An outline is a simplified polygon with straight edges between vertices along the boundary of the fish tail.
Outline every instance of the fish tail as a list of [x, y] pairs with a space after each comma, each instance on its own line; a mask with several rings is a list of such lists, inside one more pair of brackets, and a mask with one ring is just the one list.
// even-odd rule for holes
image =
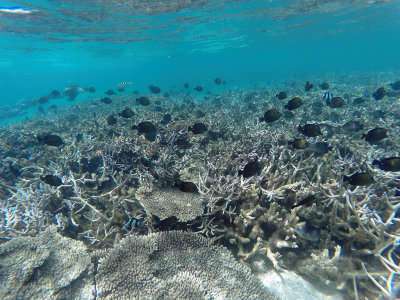
[[264, 121], [264, 117], [260, 117], [259, 120], [260, 122]]
[[380, 161], [375, 159], [374, 161], [373, 159], [372, 165], [380, 165]]
[[343, 178], [343, 182], [349, 181], [350, 180], [350, 176], [348, 176], [344, 175]]

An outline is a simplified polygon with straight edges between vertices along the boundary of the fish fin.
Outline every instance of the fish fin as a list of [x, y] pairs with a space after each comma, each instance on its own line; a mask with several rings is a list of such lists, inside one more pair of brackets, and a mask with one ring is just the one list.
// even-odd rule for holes
[[373, 159], [372, 165], [375, 165], [373, 166], [378, 165], [378, 166], [382, 163], [380, 161], [375, 159], [374, 161]]
[[350, 180], [350, 176], [348, 176], [344, 175], [343, 178], [343, 182], [349, 181]]

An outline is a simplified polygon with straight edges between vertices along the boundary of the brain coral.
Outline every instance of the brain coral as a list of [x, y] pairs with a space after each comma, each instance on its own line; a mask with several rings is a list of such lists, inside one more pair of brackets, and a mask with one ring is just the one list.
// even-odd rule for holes
[[204, 205], [203, 201], [198, 193], [186, 193], [177, 189], [169, 188], [155, 188], [142, 186], [137, 191], [135, 195], [144, 208], [146, 212], [156, 216], [162, 220], [174, 216], [181, 222], [185, 222], [194, 219], [202, 214], [204, 210]]
[[124, 239], [113, 249], [107, 252], [99, 261], [96, 278], [97, 299], [233, 299], [277, 299], [275, 295], [263, 287], [257, 278], [253, 277], [245, 267], [236, 262], [234, 258], [227, 249], [221, 246], [214, 245], [211, 240], [189, 232], [170, 231], [150, 234], [146, 236], [130, 236]]

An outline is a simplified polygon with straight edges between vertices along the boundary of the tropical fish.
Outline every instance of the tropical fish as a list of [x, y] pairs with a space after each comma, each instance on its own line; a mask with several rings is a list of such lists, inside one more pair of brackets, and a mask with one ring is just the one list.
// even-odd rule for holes
[[59, 186], [63, 184], [62, 180], [58, 177], [54, 175], [48, 175], [44, 176], [40, 176], [40, 179], [47, 184], [55, 187]]
[[288, 144], [297, 149], [306, 149], [309, 145], [308, 143], [305, 139], [301, 138], [296, 138], [296, 139], [290, 142], [288, 142]]
[[207, 131], [208, 130], [207, 126], [203, 123], [197, 123], [193, 124], [190, 128], [189, 126], [188, 131], [190, 131], [194, 134], [201, 134]]
[[134, 84], [132, 83], [134, 82], [130, 82], [124, 81], [125, 82], [121, 82], [117, 84], [116, 88], [119, 89], [121, 88], [124, 89]]
[[363, 134], [362, 137], [363, 139], [364, 137], [366, 141], [371, 142], [377, 142], [388, 137], [387, 134], [387, 129], [378, 127], [377, 128], [370, 130], [367, 134]]
[[382, 170], [386, 171], [399, 172], [400, 170], [400, 157], [390, 157], [386, 158], [383, 158], [379, 160], [374, 160], [372, 163], [372, 165], [376, 165]]
[[328, 100], [327, 101], [332, 99], [333, 98], [333, 94], [329, 92], [325, 92], [327, 93], [324, 93], [323, 98], [324, 100]]
[[277, 95], [276, 93], [276, 97], [280, 100], [284, 100], [283, 99], [287, 98], [287, 93], [283, 91], [279, 92]]
[[40, 142], [42, 142], [47, 145], [51, 146], [58, 147], [64, 144], [64, 143], [60, 136], [56, 135], [48, 135], [44, 136], [37, 136], [37, 140]]
[[329, 83], [327, 82], [325, 82], [319, 85], [322, 90], [326, 90], [329, 89]]
[[321, 135], [322, 135], [322, 133], [319, 125], [317, 124], [306, 124], [302, 127], [300, 124], [298, 127], [298, 131], [309, 137], [315, 137]]
[[161, 92], [161, 89], [158, 87], [153, 85], [149, 85], [148, 87], [150, 90], [152, 92], [156, 94]]
[[248, 163], [247, 163], [243, 169], [238, 171], [238, 176], [243, 175], [244, 178], [248, 178], [260, 173], [262, 169], [262, 168], [261, 164], [257, 161], [253, 161]]
[[261, 121], [259, 122], [264, 121], [268, 123], [271, 123], [276, 121], [281, 118], [282, 114], [276, 109], [271, 109], [267, 111], [266, 111], [264, 115], [264, 116], [259, 119]]
[[134, 116], [134, 112], [130, 109], [129, 108], [125, 108], [119, 115], [123, 117], [124, 118], [130, 118]]
[[376, 182], [375, 181], [373, 177], [370, 173], [366, 172], [357, 173], [359, 172], [356, 173], [350, 176], [344, 176], [343, 179], [344, 182], [347, 182], [352, 185], [359, 186], [367, 186], [372, 184]]
[[285, 105], [284, 106], [285, 109], [290, 110], [294, 110], [298, 108], [302, 105], [302, 101], [300, 97], [296, 97], [292, 99], [288, 101], [289, 102]]
[[318, 242], [321, 238], [321, 236], [320, 229], [310, 225], [304, 222], [300, 223], [294, 228], [294, 230], [298, 235], [300, 237], [306, 240], [308, 240], [312, 242]]
[[316, 199], [315, 195], [311, 195], [307, 197], [298, 202], [291, 207], [292, 209], [301, 206], [305, 206], [307, 207], [312, 205], [316, 200]]
[[386, 94], [386, 91], [384, 87], [380, 87], [380, 88], [376, 90], [373, 94], [373, 96], [375, 100], [379, 100], [383, 98]]
[[312, 84], [308, 81], [307, 81], [304, 88], [305, 88], [305, 91], [309, 91], [313, 88], [313, 84]]

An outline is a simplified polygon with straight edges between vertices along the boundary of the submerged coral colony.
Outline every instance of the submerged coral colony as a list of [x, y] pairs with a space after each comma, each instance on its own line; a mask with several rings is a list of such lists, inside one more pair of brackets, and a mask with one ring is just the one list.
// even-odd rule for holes
[[[64, 254], [67, 237], [75, 252], [70, 257], [92, 267], [74, 267], [69, 279], [59, 279], [63, 284], [49, 288], [52, 298], [81, 291], [86, 285], [92, 295], [102, 298], [126, 296], [163, 299], [185, 294], [187, 298], [215, 297], [273, 299], [273, 295], [260, 286], [247, 270], [257, 274], [269, 268], [291, 270], [358, 298], [395, 297], [399, 287], [399, 255], [400, 159], [398, 154], [400, 142], [400, 82], [334, 82], [320, 82], [316, 79], [287, 86], [236, 90], [203, 94], [202, 86], [191, 87], [186, 82], [180, 90], [163, 93], [159, 87], [150, 84], [148, 94], [130, 93], [131, 82], [121, 83], [115, 91], [107, 90], [106, 97], [56, 110], [54, 103], [42, 116], [1, 128], [1, 240], [2, 274], [20, 274], [20, 280], [6, 288], [2, 278], [2, 298], [27, 292], [28, 287], [50, 272], [46, 259], [56, 262], [58, 256], [49, 250], [39, 252], [40, 243], [57, 243]], [[6, 253], [11, 256], [14, 251], [36, 253], [23, 270], [5, 258]], [[38, 101], [42, 104], [63, 95], [54, 91]], [[222, 280], [228, 277], [235, 291], [224, 291]], [[65, 95], [73, 101], [78, 93], [76, 88]], [[176, 249], [176, 255], [168, 260], [169, 251]], [[221, 254], [228, 262], [221, 267]], [[136, 279], [141, 284], [128, 288]], [[218, 78], [212, 84], [224, 83]], [[216, 269], [203, 261], [208, 259]], [[207, 284], [198, 278], [209, 278]], [[227, 264], [233, 273], [228, 275]]]

